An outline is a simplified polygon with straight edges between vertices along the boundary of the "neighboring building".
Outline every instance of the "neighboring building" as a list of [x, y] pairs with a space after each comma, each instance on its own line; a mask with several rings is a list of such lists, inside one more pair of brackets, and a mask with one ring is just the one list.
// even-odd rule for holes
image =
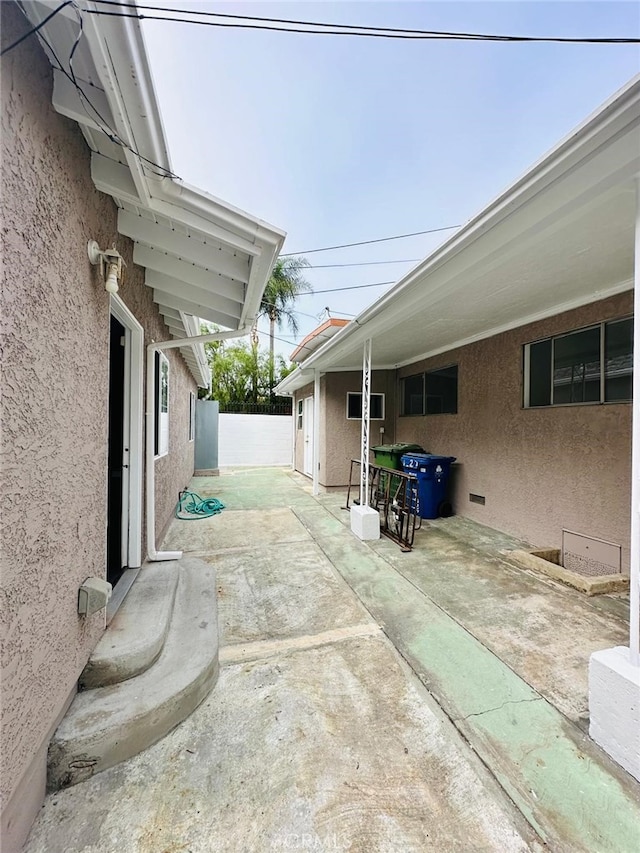
[[[320, 486], [343, 486], [348, 482], [350, 458], [360, 458], [360, 405], [363, 343], [372, 340], [372, 361], [370, 445], [396, 441], [421, 443], [428, 451], [457, 457], [452, 494], [455, 512], [545, 547], [561, 548], [563, 528], [616, 543], [622, 548], [622, 569], [629, 571], [631, 436], [635, 178], [640, 170], [640, 82], [635, 79], [367, 310], [312, 353], [275, 390], [293, 396], [297, 414], [294, 468], [313, 477]], [[313, 430], [314, 382], [319, 390], [320, 408]]]
[[[105, 628], [105, 609], [87, 618], [78, 614], [78, 589], [88, 576], [109, 579], [115, 586], [114, 601], [120, 600], [146, 555], [153, 552], [194, 469], [194, 404], [198, 386], [209, 384], [202, 343], [195, 343], [153, 354], [149, 372], [154, 388], [145, 388], [145, 346], [195, 336], [202, 317], [229, 329], [249, 329], [256, 316], [261, 295], [285, 234], [173, 178], [138, 21], [129, 18], [95, 17], [66, 4], [40, 31], [11, 49], [2, 59], [3, 354], [2, 368], [2, 848], [18, 849], [43, 798], [48, 740], [75, 693], [78, 677]], [[3, 50], [52, 13], [58, 3], [1, 3]], [[102, 250], [115, 248], [126, 264], [116, 293], [105, 291], [109, 270], [90, 264], [86, 248], [94, 239]], [[143, 415], [148, 400], [155, 427], [145, 439]], [[145, 530], [144, 504], [155, 525]], [[145, 467], [145, 448], [152, 462]]]
[[293, 395], [297, 413], [294, 467], [313, 477], [313, 487], [344, 485], [349, 475], [349, 459], [363, 454], [357, 424], [363, 374], [371, 380], [370, 444], [376, 444], [377, 424], [384, 425], [384, 441], [420, 442], [428, 451], [457, 457], [451, 497], [457, 513], [512, 534], [542, 548], [560, 549], [570, 539], [572, 567], [586, 574], [608, 574], [616, 570], [630, 573], [630, 646], [600, 650], [591, 656], [589, 674], [590, 734], [629, 773], [640, 779], [638, 739], [640, 696], [640, 431], [631, 424], [640, 424], [640, 326], [636, 317], [640, 286], [640, 77], [636, 77], [488, 206], [280, 383], [275, 393]]

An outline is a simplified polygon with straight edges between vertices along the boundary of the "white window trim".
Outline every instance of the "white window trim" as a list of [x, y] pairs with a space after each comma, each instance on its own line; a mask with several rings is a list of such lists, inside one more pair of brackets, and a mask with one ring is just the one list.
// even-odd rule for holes
[[[528, 342], [523, 345], [523, 409], [549, 409], [567, 407], [630, 404], [632, 399], [618, 400], [605, 400], [606, 379], [605, 364], [605, 339], [607, 326], [631, 319], [633, 315], [625, 315], [621, 317], [615, 317]], [[592, 401], [565, 402], [559, 403], [554, 402], [553, 370], [555, 341], [561, 338], [592, 329], [600, 329], [600, 399]], [[549, 404], [541, 405], [530, 405], [530, 396], [531, 346], [548, 340], [551, 342], [551, 369], [550, 384], [551, 400]]]
[[[382, 416], [378, 418], [370, 417], [370, 420], [385, 421], [385, 414], [386, 402], [384, 393], [372, 392], [370, 396], [372, 397], [380, 397], [382, 401]], [[349, 396], [357, 396], [362, 397], [362, 391], [358, 392], [347, 392], [346, 405], [346, 420], [352, 420], [361, 421], [363, 417], [354, 418], [349, 416]]]
[[166, 412], [161, 411], [162, 404], [161, 381], [158, 381], [158, 386], [156, 396], [156, 420], [158, 435], [158, 451], [153, 459], [159, 459], [169, 454], [169, 413], [170, 407], [169, 403], [170, 391], [170, 367], [169, 360], [163, 352], [158, 352], [159, 375], [158, 380], [162, 376], [163, 366], [166, 365], [167, 388], [167, 407]]

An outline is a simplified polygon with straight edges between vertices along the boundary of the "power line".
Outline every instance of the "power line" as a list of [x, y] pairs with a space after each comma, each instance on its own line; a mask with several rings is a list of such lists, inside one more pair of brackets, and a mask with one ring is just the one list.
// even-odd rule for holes
[[380, 261], [370, 262], [349, 263], [335, 264], [331, 264], [319, 265], [311, 264], [305, 269], [316, 269], [335, 268], [354, 267], [376, 265], [384, 265], [404, 263], [416, 263], [423, 259], [399, 259], [397, 260]]
[[[41, 22], [0, 52], [0, 56], [3, 56], [33, 34], [38, 33], [41, 40], [49, 50], [57, 65], [58, 69], [71, 83], [77, 91], [84, 111], [91, 120], [104, 135], [117, 145], [128, 150], [142, 161], [153, 167], [155, 173], [159, 178], [168, 177], [178, 180], [182, 179], [169, 169], [147, 158], [126, 142], [113, 130], [87, 95], [82, 87], [77, 81], [73, 68], [73, 58], [83, 34], [83, 22], [81, 13], [76, 4], [75, 0], [66, 0]], [[79, 31], [70, 52], [68, 63], [69, 67], [67, 72], [52, 45], [39, 30], [67, 5], [73, 5], [74, 9], [78, 15]], [[91, 109], [97, 119], [90, 115], [87, 106]]]
[[462, 226], [456, 225], [431, 229], [388, 237], [369, 240], [333, 246], [319, 248], [290, 253], [283, 253], [279, 257], [287, 257], [293, 255], [303, 255], [320, 252], [340, 249], [389, 241], [445, 231], [455, 229]]
[[395, 281], [384, 281], [386, 282], [373, 283], [361, 285], [342, 287], [331, 288], [320, 290], [314, 290], [313, 295], [325, 293], [354, 290], [357, 289], [362, 289], [390, 285], [395, 283]]
[[[80, 11], [74, 3], [74, 9], [78, 15], [79, 31], [71, 50], [68, 61], [69, 71], [67, 72], [53, 47], [41, 33], [39, 36], [49, 49], [58, 65], [59, 70], [63, 73], [72, 84], [80, 96], [80, 102], [86, 114], [102, 133], [115, 144], [128, 150], [142, 161], [152, 167], [155, 175], [161, 178], [167, 177], [178, 180], [182, 179], [172, 171], [139, 153], [135, 148], [122, 139], [116, 131], [112, 129], [106, 120], [87, 95], [77, 80], [73, 68], [73, 58], [82, 38], [84, 24]], [[91, 116], [87, 108], [91, 109], [97, 119]]]
[[67, 6], [71, 4], [74, 0], [66, 0], [62, 3], [37, 25], [25, 33], [10, 45], [0, 51], [0, 57], [3, 56], [12, 50], [32, 35], [36, 34], [47, 23]]
[[[421, 40], [454, 40], [508, 42], [586, 44], [631, 44], [640, 43], [640, 38], [574, 37], [558, 37], [518, 36], [493, 34], [405, 29], [305, 21], [253, 16], [231, 15], [220, 13], [123, 3], [112, 0], [95, 0], [101, 5], [165, 12], [175, 15], [193, 15], [202, 18], [224, 18], [232, 22], [223, 22], [219, 20], [195, 20], [182, 17], [168, 17], [155, 14], [149, 15], [138, 13], [110, 12], [97, 9], [85, 9], [87, 13], [115, 17], [132, 17], [141, 20], [153, 20], [192, 24], [204, 26], [322, 35], [342, 35], [355, 37]], [[289, 24], [296, 26], [283, 26]]]

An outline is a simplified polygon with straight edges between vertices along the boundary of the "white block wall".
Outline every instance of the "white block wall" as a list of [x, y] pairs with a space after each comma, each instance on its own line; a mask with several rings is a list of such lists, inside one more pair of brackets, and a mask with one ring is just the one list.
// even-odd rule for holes
[[235, 466], [290, 466], [292, 459], [292, 431], [293, 427], [292, 416], [231, 414], [221, 413], [219, 417], [219, 445], [218, 462], [220, 467]]

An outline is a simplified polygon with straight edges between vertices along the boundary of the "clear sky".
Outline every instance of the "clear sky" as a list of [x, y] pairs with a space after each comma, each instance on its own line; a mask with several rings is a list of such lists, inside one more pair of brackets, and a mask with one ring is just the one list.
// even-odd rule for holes
[[[174, 170], [185, 180], [289, 232], [283, 252], [294, 252], [464, 223], [640, 70], [639, 45], [587, 45], [398, 41], [323, 35], [275, 33], [146, 21], [144, 29]], [[154, 0], [157, 5], [323, 22], [505, 34], [598, 37], [640, 36], [640, 5], [636, 2], [481, 2], [289, 2], [179, 3]], [[452, 231], [345, 250], [307, 254], [310, 264], [319, 265], [398, 260], [394, 264], [308, 269], [306, 277], [316, 290], [398, 280]], [[318, 315], [327, 305], [333, 316], [353, 316], [381, 295], [389, 285], [358, 290], [314, 294], [298, 301], [300, 337], [318, 325]], [[288, 356], [294, 344], [278, 343], [278, 350]], [[289, 329], [277, 334], [291, 342]]]

